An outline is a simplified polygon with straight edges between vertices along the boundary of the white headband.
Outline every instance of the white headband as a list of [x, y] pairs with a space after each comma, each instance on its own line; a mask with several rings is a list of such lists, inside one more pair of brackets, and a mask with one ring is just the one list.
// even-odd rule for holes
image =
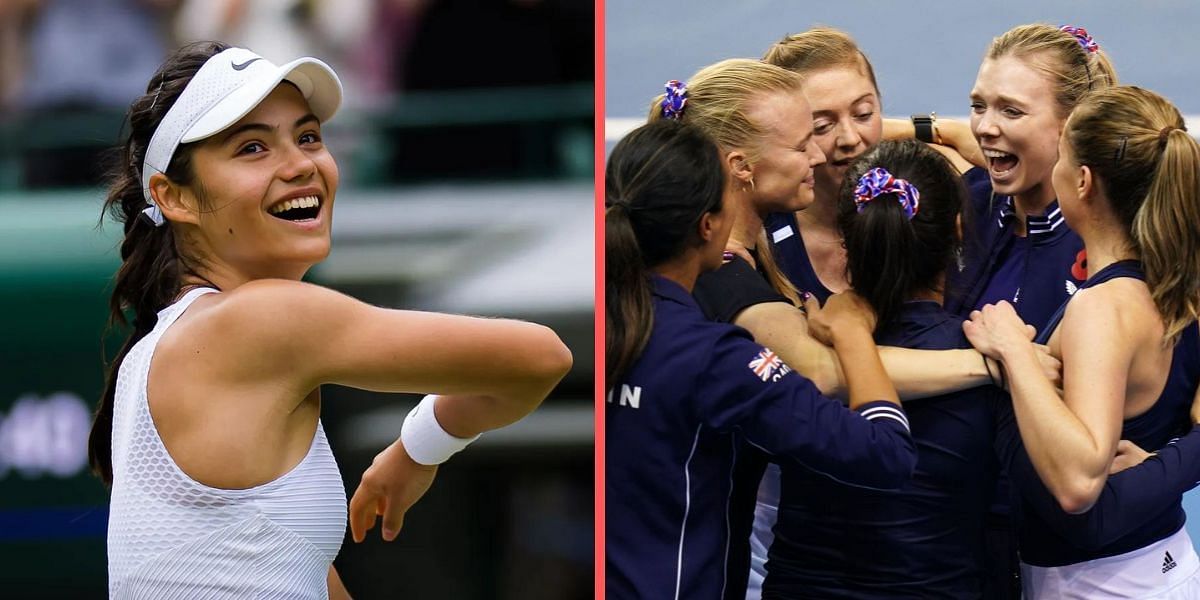
[[150, 207], [143, 211], [159, 226], [165, 222], [150, 193], [150, 177], [155, 173], [165, 173], [178, 146], [207, 138], [231, 126], [251, 111], [284, 80], [297, 86], [317, 118], [324, 124], [336, 113], [342, 99], [342, 86], [337, 76], [327, 64], [314, 58], [304, 57], [279, 66], [246, 49], [230, 48], [208, 59], [191, 80], [159, 124], [150, 141], [142, 168], [142, 184], [144, 196]]

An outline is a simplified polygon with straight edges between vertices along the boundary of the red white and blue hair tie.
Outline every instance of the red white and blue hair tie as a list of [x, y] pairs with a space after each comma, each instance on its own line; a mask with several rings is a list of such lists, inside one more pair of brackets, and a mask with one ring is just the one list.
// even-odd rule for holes
[[919, 190], [909, 182], [895, 177], [884, 168], [878, 167], [866, 172], [858, 181], [855, 191], [855, 201], [857, 212], [862, 213], [867, 204], [879, 196], [888, 193], [895, 194], [908, 219], [912, 219], [919, 210]]
[[670, 80], [665, 85], [666, 94], [661, 102], [662, 113], [663, 117], [670, 119], [678, 120], [682, 118], [684, 109], [687, 102], [687, 85], [677, 80]]
[[1076, 27], [1069, 25], [1062, 25], [1059, 29], [1074, 36], [1083, 49], [1089, 53], [1094, 53], [1099, 50], [1099, 46], [1088, 33], [1086, 29], [1081, 27]]

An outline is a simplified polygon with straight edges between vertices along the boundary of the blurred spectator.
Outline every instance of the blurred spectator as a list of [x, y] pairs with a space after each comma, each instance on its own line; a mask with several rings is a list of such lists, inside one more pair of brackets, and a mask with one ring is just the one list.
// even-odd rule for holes
[[[101, 132], [79, 136], [75, 145], [55, 147], [30, 138], [22, 141], [30, 146], [23, 153], [22, 184], [26, 187], [46, 187], [94, 184], [100, 180], [99, 154], [117, 139], [121, 123], [120, 115], [140, 93], [164, 57], [168, 47], [163, 26], [166, 16], [176, 0], [19, 0], [15, 3], [26, 11], [29, 27], [24, 57], [23, 79], [14, 101], [28, 131], [47, 138], [55, 137], [47, 126], [72, 122], [72, 118], [81, 116]], [[103, 123], [88, 119], [106, 111], [117, 115]]]
[[374, 100], [381, 102], [398, 90], [404, 80], [403, 71], [412, 42], [419, 29], [425, 9], [434, 0], [377, 0], [369, 32], [354, 51], [355, 60], [361, 68], [364, 86]]
[[13, 108], [22, 73], [27, 21], [32, 12], [33, 0], [0, 0], [0, 118], [2, 118]]
[[348, 59], [349, 49], [358, 44], [368, 28], [374, 5], [373, 0], [183, 0], [175, 24], [175, 31], [181, 43], [203, 40], [218, 40], [250, 49], [279, 65], [297, 56], [313, 56], [327, 62], [342, 76], [348, 103], [359, 102], [358, 65]]
[[124, 108], [144, 90], [145, 83], [161, 63], [168, 49], [162, 26], [166, 11], [175, 0], [26, 0], [36, 11], [29, 37], [27, 78], [20, 99], [21, 107], [36, 110], [72, 106], [91, 106]]

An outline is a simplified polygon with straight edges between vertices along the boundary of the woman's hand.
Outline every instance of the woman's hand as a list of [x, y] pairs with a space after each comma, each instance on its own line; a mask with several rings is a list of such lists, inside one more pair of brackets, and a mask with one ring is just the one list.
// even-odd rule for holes
[[756, 262], [751, 254], [744, 244], [730, 237], [726, 244], [725, 251], [726, 261], [731, 260], [733, 256], [739, 257], [748, 263], [751, 267], [756, 268]]
[[826, 345], [833, 345], [833, 338], [839, 330], [856, 329], [864, 330], [869, 334], [873, 334], [876, 323], [876, 315], [867, 301], [851, 290], [830, 296], [822, 308], [814, 295], [808, 294], [804, 301], [804, 309], [808, 316], [809, 333], [817, 340]]
[[1109, 469], [1109, 476], [1126, 469], [1139, 465], [1153, 454], [1145, 451], [1140, 447], [1133, 443], [1127, 440], [1119, 440], [1115, 457]]
[[894, 386], [882, 364], [873, 337], [877, 317], [867, 301], [853, 291], [850, 290], [830, 296], [822, 308], [812, 294], [805, 294], [805, 306], [808, 313], [809, 333], [817, 340], [832, 346], [837, 354], [844, 374], [849, 407], [854, 410], [866, 403], [876, 401], [886, 401], [899, 405], [899, 399]]
[[965, 160], [975, 166], [986, 168], [988, 163], [967, 122], [945, 119], [939, 119], [937, 123], [938, 132], [943, 144], [952, 148]]
[[[1056, 389], [1060, 397], [1062, 396], [1062, 362], [1051, 353], [1048, 345], [1038, 344], [1033, 344], [1036, 357], [1042, 373], [1045, 377]], [[1008, 392], [1010, 388], [1007, 376], [1005, 375], [1003, 363], [998, 360], [985, 356], [986, 367], [990, 379], [997, 385], [1001, 385]]]
[[349, 518], [353, 539], [362, 543], [367, 531], [374, 527], [377, 515], [383, 517], [382, 536], [385, 541], [393, 541], [402, 527], [405, 513], [414, 504], [426, 493], [433, 481], [437, 471], [437, 465], [424, 465], [417, 463], [411, 459], [400, 441], [398, 440], [376, 456], [371, 465], [364, 473], [361, 481], [350, 502], [349, 509]]
[[968, 339], [979, 352], [993, 359], [1002, 360], [1004, 354], [1015, 349], [1030, 346], [1036, 332], [1033, 327], [1025, 324], [1017, 314], [1013, 306], [1004, 300], [996, 304], [985, 305], [982, 310], [971, 311], [969, 320], [964, 322], [963, 329]]
[[[1034, 348], [1040, 365], [1045, 376], [1062, 396], [1062, 364], [1060, 360], [1051, 353], [1048, 346], [1040, 344], [1034, 344]], [[1000, 364], [997, 368], [1004, 368]]]

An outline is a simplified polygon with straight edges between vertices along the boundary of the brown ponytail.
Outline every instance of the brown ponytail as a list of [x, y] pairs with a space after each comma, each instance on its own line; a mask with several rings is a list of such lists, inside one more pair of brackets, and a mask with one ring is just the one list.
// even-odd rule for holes
[[[146, 151], [154, 131], [194, 75], [209, 58], [230, 46], [216, 42], [198, 42], [181, 48], [168, 58], [150, 80], [146, 93], [133, 102], [128, 112], [129, 136], [114, 152], [108, 176], [110, 183], [103, 211], [123, 225], [124, 235], [120, 248], [122, 263], [115, 276], [109, 306], [109, 328], [122, 328], [132, 326], [132, 330], [114, 360], [107, 362], [106, 387], [96, 412], [89, 440], [89, 460], [94, 471], [107, 485], [112, 483], [111, 445], [114, 403], [118, 370], [129, 350], [155, 326], [158, 311], [171, 303], [180, 291], [182, 274], [190, 270], [186, 260], [179, 255], [171, 224], [157, 227], [140, 213], [147, 207], [141, 184], [141, 171]], [[172, 181], [182, 185], [192, 185], [191, 145], [183, 145], [176, 151], [165, 174]]]
[[1064, 135], [1076, 162], [1089, 167], [1100, 182], [1116, 218], [1128, 233], [1133, 251], [1138, 254], [1145, 270], [1146, 281], [1165, 326], [1165, 342], [1173, 342], [1184, 328], [1196, 319], [1200, 302], [1200, 145], [1186, 132], [1183, 119], [1177, 108], [1157, 94], [1134, 86], [1120, 86], [1092, 93], [1071, 114]]
[[623, 376], [647, 343], [652, 327], [651, 290], [639, 244], [626, 205], [620, 202], [607, 205], [605, 213], [605, 269], [606, 303], [606, 383], [610, 387]]
[[1163, 141], [1162, 157], [1153, 177], [1145, 202], [1134, 218], [1133, 238], [1140, 251], [1152, 297], [1164, 320], [1166, 340], [1173, 341], [1184, 328], [1197, 318], [1200, 305], [1200, 144], [1184, 129], [1181, 120], [1172, 124]]
[[625, 376], [648, 342], [653, 326], [650, 269], [680, 256], [690, 248], [700, 245], [699, 224], [704, 214], [721, 212], [724, 177], [717, 148], [699, 129], [670, 120], [659, 120], [634, 130], [615, 146], [606, 165], [605, 196], [606, 389], [611, 389]]

